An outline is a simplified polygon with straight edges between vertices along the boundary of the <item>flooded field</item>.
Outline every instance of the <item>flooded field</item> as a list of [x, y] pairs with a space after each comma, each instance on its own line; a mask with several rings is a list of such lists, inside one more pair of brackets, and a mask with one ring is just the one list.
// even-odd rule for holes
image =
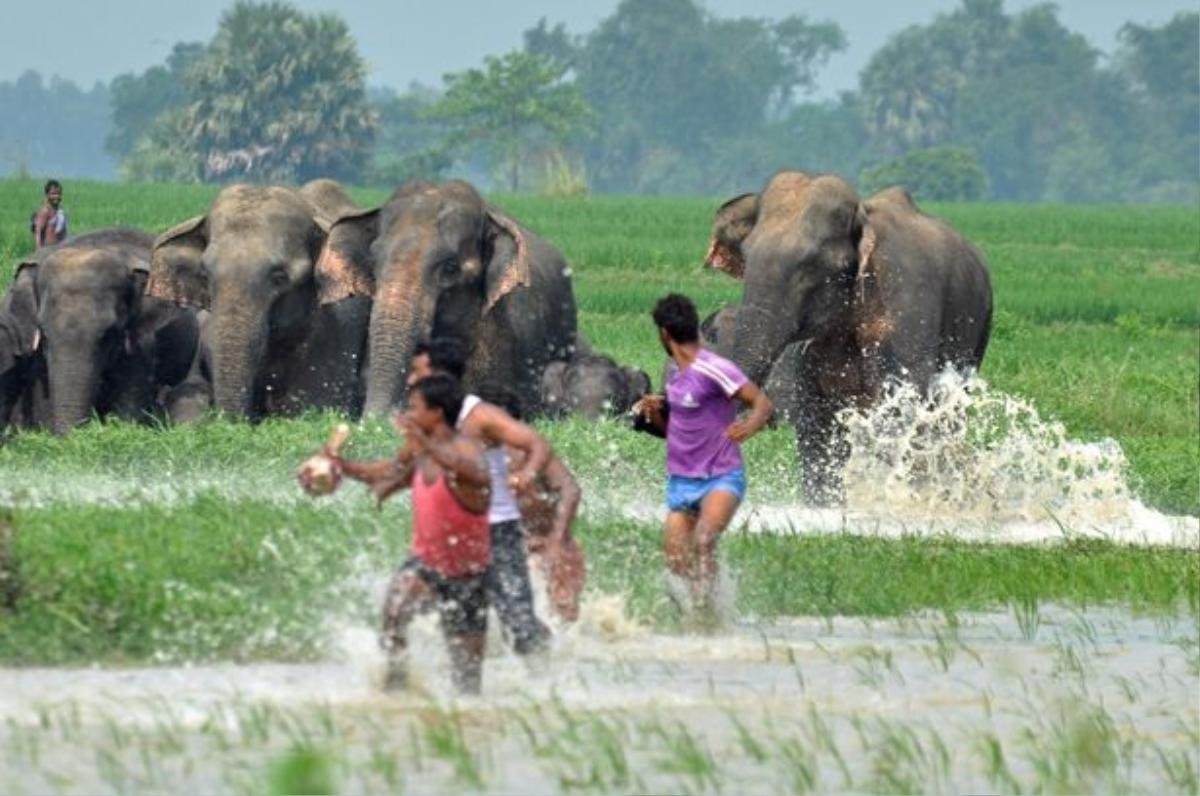
[[[553, 421], [540, 426], [586, 488], [577, 534], [588, 556], [589, 586], [582, 621], [560, 633], [547, 659], [522, 663], [491, 638], [481, 698], [451, 697], [441, 640], [432, 620], [415, 629], [416, 689], [400, 697], [381, 694], [374, 628], [383, 580], [407, 548], [410, 511], [405, 496], [377, 509], [356, 484], [317, 502], [299, 493], [292, 474], [341, 418], [317, 414], [250, 425], [213, 420], [174, 429], [91, 423], [65, 438], [23, 433], [0, 445], [0, 794], [377, 792], [1071, 792], [1200, 793], [1200, 508], [1197, 503], [1197, 220], [1193, 209], [1064, 208], [957, 205], [942, 208], [991, 261], [998, 306], [983, 381], [946, 374], [930, 402], [899, 390], [874, 411], [844, 416], [853, 444], [844, 509], [802, 507], [793, 435], [783, 427], [761, 433], [745, 447], [750, 494], [721, 546], [730, 577], [730, 619], [719, 631], [689, 629], [667, 599], [661, 572], [663, 447], [619, 422]], [[582, 327], [597, 350], [658, 375], [663, 357], [647, 312], [663, 292], [681, 289], [709, 312], [742, 295], [738, 284], [698, 267], [708, 241], [711, 201], [596, 196], [580, 203], [512, 196], [514, 213], [562, 247], [573, 267]], [[169, 189], [155, 202], [139, 199], [146, 186], [94, 186], [115, 223], [124, 206], [146, 210], [138, 225], [157, 231], [205, 210], [210, 196]], [[388, 455], [397, 442], [385, 422], [357, 424], [347, 452], [356, 458]], [[0, 246], [15, 257], [26, 228], [0, 224]]]
[[341, 793], [480, 791], [492, 793], [561, 791], [786, 792], [841, 790], [924, 791], [1195, 792], [1200, 761], [1200, 657], [1195, 618], [1144, 620], [1121, 610], [1074, 611], [1044, 607], [1006, 613], [915, 617], [902, 620], [805, 619], [760, 623], [745, 619], [712, 635], [666, 635], [638, 626], [623, 615], [618, 601], [602, 598], [589, 604], [580, 625], [559, 638], [552, 654], [532, 667], [501, 653], [488, 658], [481, 698], [450, 698], [439, 636], [428, 622], [415, 635], [416, 694], [387, 697], [374, 686], [379, 660], [368, 628], [347, 628], [342, 635], [343, 658], [312, 665], [267, 664], [148, 668], [0, 669], [0, 790], [6, 793], [260, 792], [290, 767], [323, 777]]

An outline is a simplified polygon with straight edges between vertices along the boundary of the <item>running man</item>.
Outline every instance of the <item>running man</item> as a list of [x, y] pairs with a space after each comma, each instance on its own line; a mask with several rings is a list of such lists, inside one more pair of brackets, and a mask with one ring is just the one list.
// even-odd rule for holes
[[[711, 611], [718, 571], [716, 552], [718, 538], [729, 524], [745, 494], [746, 486], [740, 444], [756, 434], [769, 419], [774, 408], [769, 398], [732, 363], [699, 345], [698, 314], [693, 302], [681, 294], [669, 294], [658, 301], [652, 313], [661, 343], [671, 359], [666, 376], [666, 395], [645, 395], [633, 408], [667, 436], [667, 515], [664, 527], [664, 551], [669, 572], [687, 582], [692, 607]], [[737, 420], [738, 402], [751, 408], [746, 419]]]
[[[464, 399], [455, 429], [461, 434], [483, 445], [492, 479], [488, 516], [491, 532], [492, 562], [485, 579], [489, 603], [494, 607], [516, 653], [522, 655], [541, 651], [548, 645], [551, 632], [535, 613], [518, 495], [530, 488], [549, 460], [550, 448], [545, 439], [529, 426], [514, 419], [500, 408], [468, 393]], [[457, 338], [440, 337], [417, 345], [412, 358], [408, 381], [410, 385], [434, 373], [446, 373], [457, 379], [462, 379], [466, 365], [466, 348]], [[519, 451], [525, 456], [521, 466], [510, 471], [508, 449]]]
[[[518, 498], [524, 529], [526, 533], [530, 566], [538, 569], [545, 580], [551, 608], [563, 621], [572, 622], [578, 618], [582, 592], [586, 581], [586, 566], [582, 548], [570, 532], [583, 494], [572, 473], [552, 450], [548, 461], [531, 488], [519, 493]], [[513, 392], [501, 385], [485, 384], [479, 390], [480, 397], [486, 402], [499, 407], [517, 421], [522, 419], [518, 400]], [[508, 451], [511, 464], [519, 469], [524, 460], [524, 452], [509, 447]]]
[[464, 396], [455, 378], [438, 373], [415, 383], [410, 391], [407, 412], [395, 415], [396, 428], [405, 435], [406, 462], [398, 458], [369, 462], [347, 461], [333, 455], [345, 475], [375, 487], [384, 479], [392, 484], [389, 495], [404, 485], [412, 489], [413, 530], [410, 556], [392, 578], [384, 602], [381, 644], [387, 656], [386, 690], [398, 690], [407, 687], [407, 627], [418, 614], [435, 607], [450, 654], [453, 684], [461, 693], [480, 693], [488, 608], [484, 580], [490, 560], [490, 537], [487, 518], [491, 477], [480, 445], [455, 431], [453, 423], [461, 410]]
[[50, 179], [44, 186], [45, 203], [34, 215], [31, 225], [36, 249], [62, 242], [68, 235], [68, 228], [66, 212], [61, 206], [62, 196], [62, 186], [58, 180]]

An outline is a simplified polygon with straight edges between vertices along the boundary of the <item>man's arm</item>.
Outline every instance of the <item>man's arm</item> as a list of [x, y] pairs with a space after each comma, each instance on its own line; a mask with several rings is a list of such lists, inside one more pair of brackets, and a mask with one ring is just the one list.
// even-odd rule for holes
[[395, 492], [410, 485], [414, 466], [413, 460], [403, 461], [396, 459], [369, 461], [354, 461], [333, 457], [339, 464], [344, 475], [350, 478], [367, 484], [377, 501], [381, 502]]
[[558, 495], [550, 537], [557, 542], [561, 542], [569, 532], [575, 518], [581, 498], [581, 490], [574, 476], [558, 456], [552, 454], [549, 462], [543, 471], [542, 476], [548, 487]]
[[50, 216], [47, 214], [47, 208], [43, 207], [36, 213], [33, 233], [35, 240], [35, 248], [40, 248], [43, 242], [45, 230], [45, 226]]
[[517, 449], [525, 453], [525, 460], [519, 471], [511, 475], [510, 480], [516, 491], [523, 491], [531, 485], [545, 466], [550, 456], [550, 448], [548, 442], [530, 426], [513, 418], [501, 409], [491, 404], [483, 403], [476, 407], [468, 416], [467, 423], [471, 425], [477, 436]]
[[739, 443], [744, 442], [760, 430], [769, 420], [773, 411], [773, 403], [765, 393], [754, 383], [749, 381], [744, 384], [734, 393], [734, 397], [750, 407], [750, 413], [745, 419], [733, 423], [726, 429], [726, 435], [732, 440]]

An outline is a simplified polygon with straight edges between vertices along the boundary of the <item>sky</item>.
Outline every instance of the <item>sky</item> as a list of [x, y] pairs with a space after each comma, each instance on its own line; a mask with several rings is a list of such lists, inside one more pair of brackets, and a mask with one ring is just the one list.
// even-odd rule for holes
[[[521, 33], [544, 16], [552, 23], [563, 22], [572, 33], [588, 32], [617, 7], [616, 0], [294, 0], [294, 5], [308, 11], [336, 11], [346, 20], [369, 67], [368, 84], [404, 89], [413, 81], [439, 86], [442, 74], [479, 65], [486, 54], [498, 54], [521, 46]], [[7, 1], [0, 33], [0, 81], [16, 79], [25, 69], [35, 69], [47, 77], [56, 74], [88, 88], [97, 80], [107, 81], [124, 72], [140, 71], [163, 61], [176, 41], [210, 41], [227, 0], [59, 0], [45, 3]], [[817, 96], [829, 97], [857, 86], [858, 74], [872, 54], [893, 33], [909, 25], [922, 24], [959, 5], [959, 0], [842, 0], [832, 3], [807, 0], [703, 0], [704, 7], [719, 16], [749, 16], [775, 18], [799, 12], [814, 20], [831, 19], [845, 30], [849, 46], [820, 72]], [[1060, 19], [1106, 53], [1114, 49], [1118, 29], [1126, 22], [1162, 24], [1178, 11], [1196, 7], [1193, 0], [1059, 0]], [[1009, 12], [1034, 5], [1037, 0], [1006, 0]]]

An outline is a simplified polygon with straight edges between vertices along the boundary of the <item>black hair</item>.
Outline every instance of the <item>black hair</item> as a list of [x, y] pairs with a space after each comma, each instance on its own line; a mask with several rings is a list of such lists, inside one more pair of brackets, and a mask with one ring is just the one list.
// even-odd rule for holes
[[436, 373], [418, 381], [413, 385], [413, 389], [420, 393], [428, 407], [439, 409], [443, 412], [444, 421], [453, 428], [460, 414], [464, 397], [464, 393], [457, 379], [445, 373]]
[[61, 192], [62, 188], [61, 183], [56, 179], [50, 179], [45, 183], [44, 188], [44, 195], [48, 195], [52, 188], [58, 188]]
[[494, 405], [502, 409], [514, 419], [521, 420], [522, 416], [519, 398], [514, 391], [499, 382], [491, 381], [480, 385], [476, 392], [480, 399], [487, 403]]
[[671, 293], [659, 299], [655, 306], [652, 314], [656, 326], [667, 331], [671, 339], [677, 343], [690, 343], [699, 341], [699, 320], [695, 305], [688, 297], [677, 293]]
[[424, 355], [428, 356], [431, 368], [437, 371], [451, 375], [458, 380], [462, 379], [466, 369], [467, 353], [466, 347], [463, 341], [456, 337], [442, 336], [418, 342], [413, 351], [413, 357]]

